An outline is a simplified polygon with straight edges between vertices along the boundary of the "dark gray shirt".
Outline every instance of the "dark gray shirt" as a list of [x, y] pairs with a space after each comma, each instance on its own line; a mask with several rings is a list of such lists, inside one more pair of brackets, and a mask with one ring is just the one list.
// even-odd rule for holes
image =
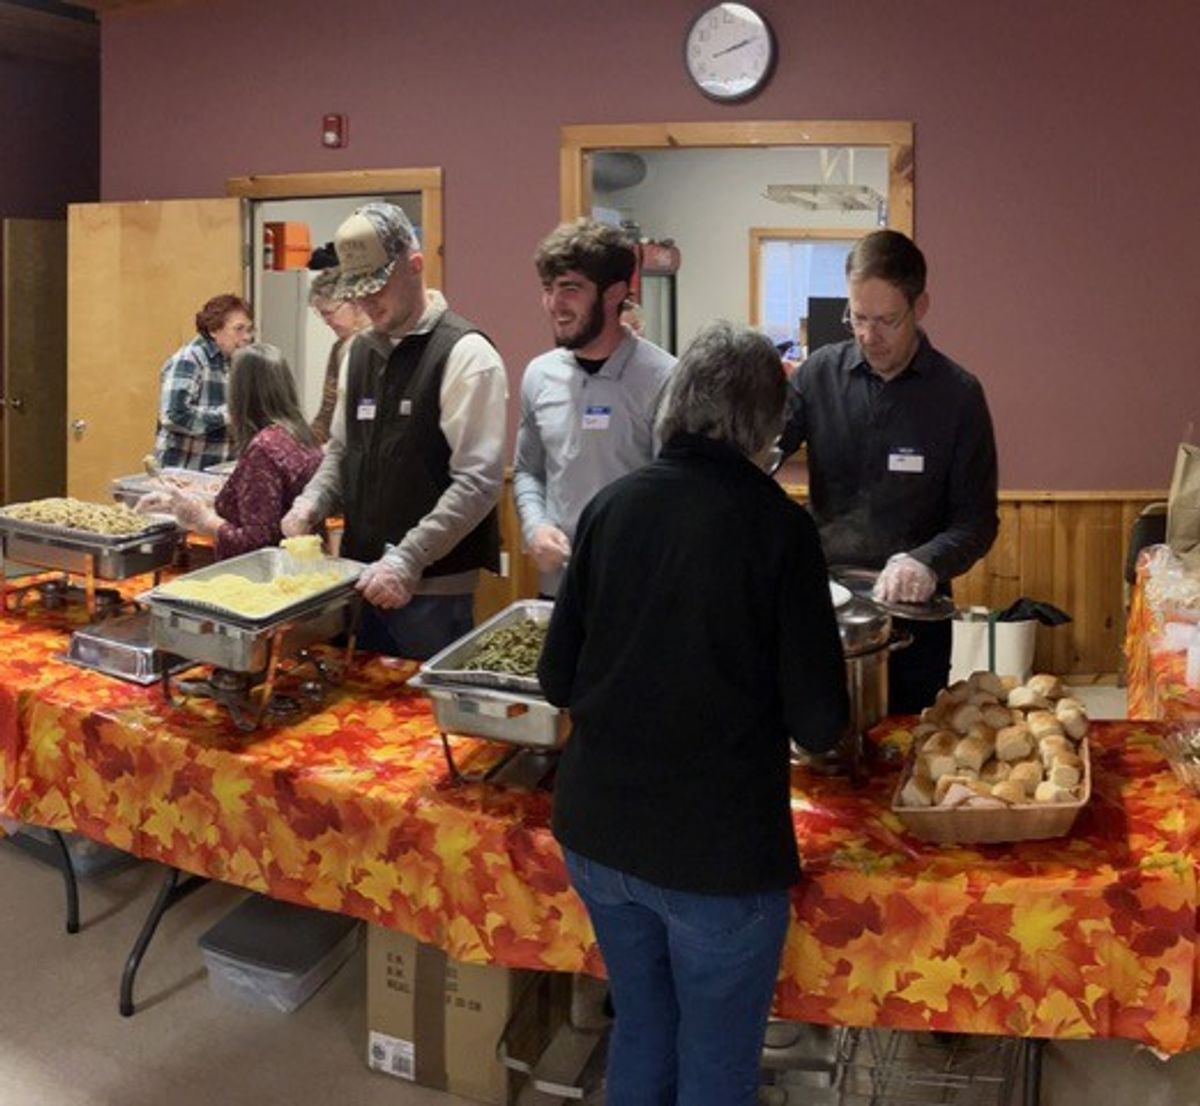
[[801, 365], [790, 381], [786, 424], [779, 444], [786, 457], [807, 441], [810, 509], [817, 524], [828, 563], [880, 567], [894, 553], [906, 551], [935, 570], [942, 584], [967, 571], [989, 549], [997, 533], [997, 461], [992, 425], [983, 389], [975, 377], [933, 348], [923, 333], [911, 364], [889, 382], [873, 373], [854, 340], [823, 347]]

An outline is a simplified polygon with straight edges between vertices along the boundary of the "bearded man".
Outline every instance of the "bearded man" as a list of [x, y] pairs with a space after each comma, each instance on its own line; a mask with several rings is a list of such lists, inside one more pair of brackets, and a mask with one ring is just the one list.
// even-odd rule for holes
[[619, 322], [622, 307], [630, 293], [637, 261], [634, 243], [619, 229], [583, 217], [559, 226], [541, 242], [534, 259], [556, 348], [531, 360], [523, 375], [514, 464], [514, 492], [525, 546], [539, 569], [539, 594], [552, 599], [558, 588], [581, 510], [598, 490], [654, 459], [657, 452], [656, 415], [675, 358]]

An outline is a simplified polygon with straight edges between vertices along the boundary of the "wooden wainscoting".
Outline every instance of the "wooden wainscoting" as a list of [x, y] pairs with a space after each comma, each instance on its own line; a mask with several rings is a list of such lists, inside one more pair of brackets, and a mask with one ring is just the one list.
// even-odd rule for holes
[[1056, 627], [1038, 626], [1035, 670], [1066, 674], [1114, 673], [1120, 670], [1125, 621], [1123, 569], [1133, 522], [1147, 504], [1166, 499], [1166, 491], [1028, 492], [1001, 492], [999, 535], [989, 555], [955, 583], [955, 597], [960, 606], [979, 605], [1001, 610], [1021, 596], [1047, 601], [1071, 615], [1073, 622]]
[[[1166, 499], [1166, 491], [1071, 492], [1013, 491], [1000, 493], [1000, 532], [990, 553], [954, 585], [958, 606], [984, 606], [1001, 610], [1022, 596], [1047, 602], [1069, 613], [1074, 621], [1059, 627], [1038, 627], [1035, 669], [1068, 675], [1112, 674], [1120, 670], [1125, 621], [1123, 567], [1133, 522], [1147, 504]], [[485, 618], [512, 602], [537, 595], [537, 572], [522, 548], [509, 477], [501, 503], [501, 536], [508, 574], [502, 578], [485, 573], [476, 600], [477, 619]], [[788, 485], [789, 494], [803, 503], [807, 489], [801, 485]]]

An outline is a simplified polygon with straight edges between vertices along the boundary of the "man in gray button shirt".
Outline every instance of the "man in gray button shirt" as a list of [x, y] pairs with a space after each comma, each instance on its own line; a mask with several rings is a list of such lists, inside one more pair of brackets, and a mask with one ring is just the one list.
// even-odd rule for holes
[[514, 465], [514, 490], [525, 546], [539, 569], [539, 593], [552, 598], [556, 593], [580, 513], [592, 496], [607, 484], [653, 460], [657, 449], [654, 425], [659, 403], [675, 358], [619, 323], [621, 307], [629, 294], [637, 259], [632, 242], [619, 230], [588, 218], [561, 225], [539, 245], [534, 261], [543, 287], [543, 305], [551, 321], [556, 348], [530, 361], [523, 376]]

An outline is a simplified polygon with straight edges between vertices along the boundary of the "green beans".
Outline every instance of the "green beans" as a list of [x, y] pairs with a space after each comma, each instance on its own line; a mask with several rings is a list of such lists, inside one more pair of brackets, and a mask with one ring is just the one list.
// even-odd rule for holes
[[530, 677], [535, 676], [538, 662], [546, 636], [547, 625], [528, 619], [513, 625], [497, 628], [481, 638], [477, 649], [466, 664], [468, 668]]

